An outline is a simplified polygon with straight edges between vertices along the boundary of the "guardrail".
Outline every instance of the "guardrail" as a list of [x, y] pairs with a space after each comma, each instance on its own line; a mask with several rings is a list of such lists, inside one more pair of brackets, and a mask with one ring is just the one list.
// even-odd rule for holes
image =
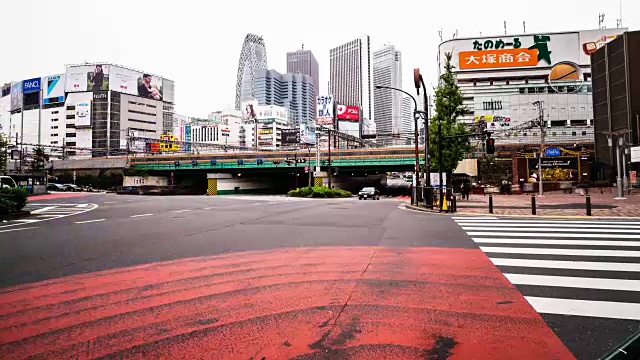
[[[262, 160], [242, 160], [244, 159], [218, 161], [213, 159], [208, 161], [200, 160], [184, 161], [162, 162], [159, 161], [134, 164], [130, 165], [132, 169], [149, 170], [182, 170], [205, 169], [217, 170], [234, 169], [255, 169], [268, 168], [272, 169], [283, 168], [301, 168], [307, 166], [317, 166], [315, 159], [303, 163], [293, 164], [287, 164], [284, 159]], [[350, 157], [331, 159], [331, 167], [366, 166], [415, 165], [415, 157], [382, 156], [374, 158], [362, 157]], [[320, 160], [320, 166], [327, 166], [327, 160]], [[419, 162], [424, 163], [424, 158], [421, 158]]]

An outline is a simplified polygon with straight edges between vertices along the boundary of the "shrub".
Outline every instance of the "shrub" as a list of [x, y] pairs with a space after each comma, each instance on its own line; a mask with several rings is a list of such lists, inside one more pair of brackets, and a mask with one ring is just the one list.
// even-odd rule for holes
[[300, 197], [323, 198], [331, 198], [348, 197], [352, 196], [351, 192], [345, 190], [337, 189], [330, 189], [326, 187], [319, 187], [306, 187], [294, 190], [289, 191], [288, 194], [289, 197]]
[[25, 189], [18, 188], [4, 188], [0, 190], [0, 214], [6, 214], [19, 211], [26, 205], [28, 195]]

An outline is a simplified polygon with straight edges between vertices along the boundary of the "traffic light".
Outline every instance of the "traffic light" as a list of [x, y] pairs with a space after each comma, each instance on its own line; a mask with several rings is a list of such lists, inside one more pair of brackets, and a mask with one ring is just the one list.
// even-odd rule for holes
[[488, 155], [493, 155], [495, 152], [495, 139], [491, 138], [489, 133], [487, 136], [485, 147], [486, 153]]

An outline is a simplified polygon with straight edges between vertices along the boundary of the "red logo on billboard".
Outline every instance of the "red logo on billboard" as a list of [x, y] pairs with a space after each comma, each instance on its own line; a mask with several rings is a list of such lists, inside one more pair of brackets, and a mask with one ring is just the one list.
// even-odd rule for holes
[[356, 106], [337, 105], [337, 119], [341, 120], [354, 121], [358, 122], [360, 118], [359, 115], [359, 108]]

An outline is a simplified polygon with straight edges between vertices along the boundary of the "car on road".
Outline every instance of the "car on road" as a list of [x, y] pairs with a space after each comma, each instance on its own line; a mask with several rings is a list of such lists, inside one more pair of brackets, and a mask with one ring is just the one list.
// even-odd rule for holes
[[55, 183], [48, 183], [47, 186], [47, 190], [50, 191], [67, 191], [67, 188], [63, 185]]
[[358, 194], [359, 201], [360, 200], [365, 200], [369, 198], [369, 199], [380, 200], [380, 195], [379, 191], [375, 188], [373, 187], [364, 187]]
[[81, 192], [82, 190], [82, 188], [76, 185], [72, 184], [65, 184], [62, 186], [66, 187], [66, 191], [75, 192]]

